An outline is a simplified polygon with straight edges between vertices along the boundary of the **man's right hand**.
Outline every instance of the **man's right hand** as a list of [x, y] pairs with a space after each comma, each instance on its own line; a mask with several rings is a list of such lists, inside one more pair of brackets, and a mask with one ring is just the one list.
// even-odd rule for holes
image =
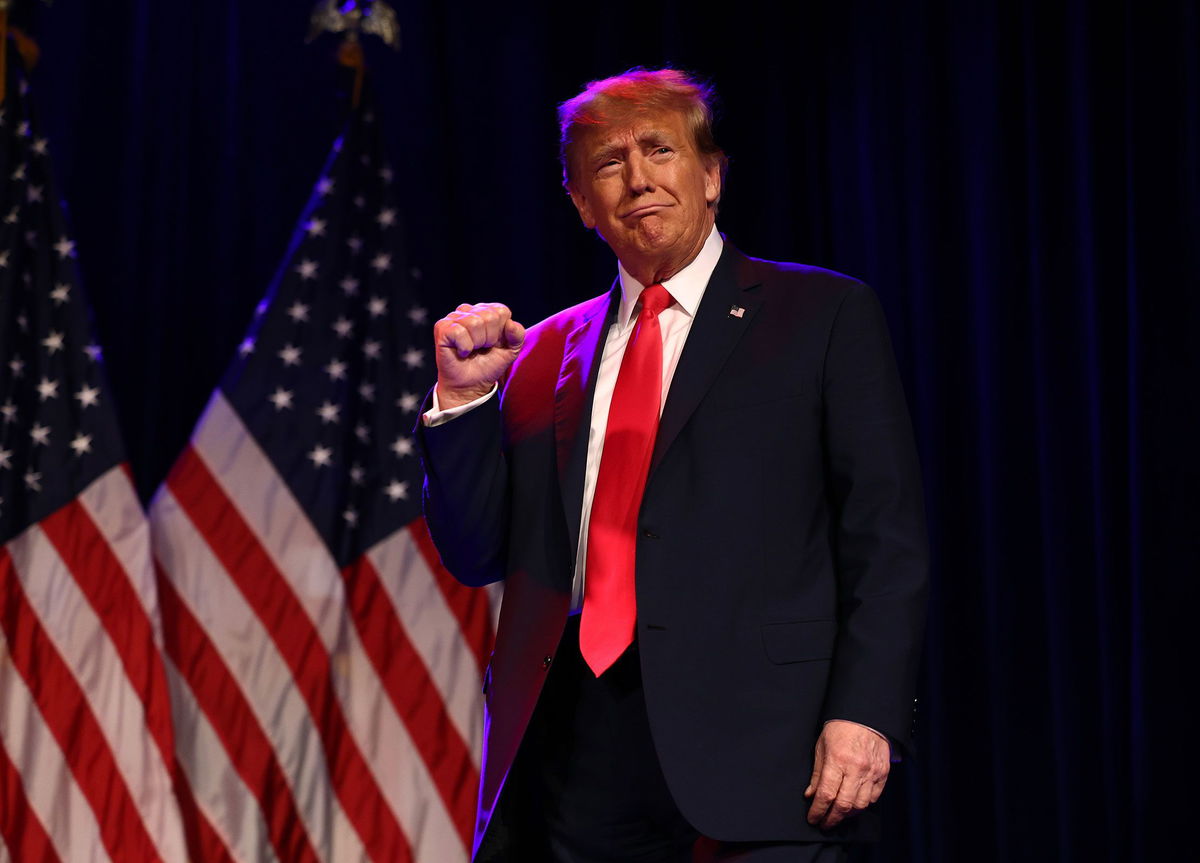
[[438, 372], [437, 395], [440, 408], [447, 409], [468, 403], [490, 392], [494, 384], [504, 375], [519, 353], [524, 341], [525, 328], [511, 317], [511, 312], [506, 306], [496, 303], [460, 304], [456, 310], [434, 324], [435, 353]]

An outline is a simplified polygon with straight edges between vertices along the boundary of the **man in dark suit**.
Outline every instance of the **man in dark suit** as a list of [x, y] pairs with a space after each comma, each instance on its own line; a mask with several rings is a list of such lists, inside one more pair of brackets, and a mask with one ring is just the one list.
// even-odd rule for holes
[[448, 569], [467, 584], [506, 580], [497, 643], [486, 683], [488, 717], [475, 858], [520, 861], [840, 860], [845, 842], [874, 836], [872, 813], [893, 760], [906, 750], [924, 614], [927, 563], [919, 478], [909, 422], [880, 305], [866, 286], [828, 270], [748, 259], [714, 229], [726, 158], [712, 139], [708, 91], [680, 72], [635, 70], [590, 86], [560, 108], [565, 184], [585, 226], [596, 229], [619, 258], [619, 278], [609, 293], [555, 315], [526, 332], [501, 304], [462, 305], [434, 326], [439, 378], [421, 428], [428, 523]]

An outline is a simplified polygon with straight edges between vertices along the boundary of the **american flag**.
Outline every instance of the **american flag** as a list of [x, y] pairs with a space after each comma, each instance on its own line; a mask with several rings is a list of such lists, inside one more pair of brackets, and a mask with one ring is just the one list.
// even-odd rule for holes
[[366, 97], [336, 141], [274, 280], [232, 364], [150, 509], [179, 755], [185, 778], [194, 859], [253, 861], [467, 861], [477, 796], [482, 730], [480, 681], [494, 630], [490, 595], [456, 584], [440, 564], [420, 516], [419, 469], [411, 437], [419, 405], [434, 376], [427, 310], [418, 302], [419, 273], [407, 267], [393, 171], [384, 158], [379, 131]]
[[37, 133], [23, 71], [10, 50], [6, 97], [0, 109], [0, 859], [19, 861], [185, 860], [184, 828], [172, 789], [175, 776], [170, 705], [147, 523], [127, 472], [110, 396], [104, 382], [102, 352], [91, 338], [87, 309], [77, 276], [76, 251], [51, 179], [47, 140]]

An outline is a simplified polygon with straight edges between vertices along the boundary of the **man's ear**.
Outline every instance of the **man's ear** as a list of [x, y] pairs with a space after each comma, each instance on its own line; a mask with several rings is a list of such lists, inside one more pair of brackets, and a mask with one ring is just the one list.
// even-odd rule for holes
[[585, 227], [592, 230], [596, 227], [596, 223], [590, 202], [586, 194], [581, 191], [573, 184], [568, 186], [568, 191], [571, 199]]
[[721, 193], [721, 167], [719, 162], [714, 159], [705, 169], [706, 178], [705, 181], [705, 197], [708, 204], [713, 205], [719, 201]]

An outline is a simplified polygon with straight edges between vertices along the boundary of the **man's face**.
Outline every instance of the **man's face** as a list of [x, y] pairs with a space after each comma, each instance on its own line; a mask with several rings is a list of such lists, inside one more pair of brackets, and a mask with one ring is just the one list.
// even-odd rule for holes
[[599, 128], [580, 143], [570, 195], [586, 227], [595, 228], [634, 277], [645, 284], [669, 278], [691, 261], [702, 247], [716, 216], [710, 205], [717, 200], [720, 190], [720, 169], [715, 160], [709, 165], [697, 150], [682, 115], [672, 111], [636, 116], [627, 122]]

